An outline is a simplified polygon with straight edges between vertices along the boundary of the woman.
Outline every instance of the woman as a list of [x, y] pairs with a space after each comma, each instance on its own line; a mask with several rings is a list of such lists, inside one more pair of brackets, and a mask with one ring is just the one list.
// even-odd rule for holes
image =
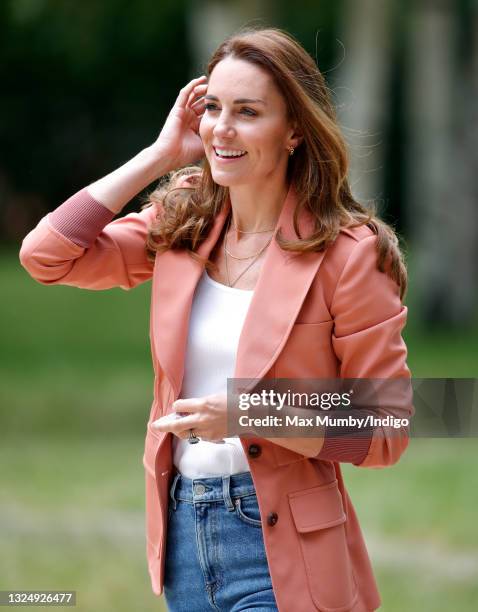
[[[353, 199], [347, 180], [347, 154], [322, 75], [309, 55], [288, 35], [276, 29], [244, 30], [224, 42], [212, 56], [207, 77], [195, 78], [181, 91], [157, 141], [113, 173], [88, 186], [45, 217], [25, 239], [20, 254], [22, 264], [38, 282], [101, 289], [119, 286], [128, 289], [152, 278], [151, 335], [156, 389], [147, 429], [144, 458], [146, 474], [147, 554], [153, 589], [158, 596], [164, 590], [171, 611], [185, 610], [366, 611], [378, 609], [380, 600], [356, 515], [343, 483], [339, 462], [379, 468], [396, 463], [408, 442], [406, 426], [393, 436], [378, 425], [365, 436], [338, 437], [328, 428], [318, 430], [317, 437], [298, 438], [228, 437], [226, 422], [226, 379], [343, 378], [409, 379], [402, 333], [407, 311], [401, 302], [406, 286], [406, 273], [393, 231]], [[205, 155], [204, 165], [178, 171], [152, 195], [152, 205], [112, 222], [112, 218], [133, 197], [154, 180]]]

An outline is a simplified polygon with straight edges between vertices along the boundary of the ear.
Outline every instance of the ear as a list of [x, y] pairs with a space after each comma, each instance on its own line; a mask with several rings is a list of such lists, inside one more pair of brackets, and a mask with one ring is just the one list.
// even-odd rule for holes
[[299, 127], [295, 121], [291, 126], [288, 136], [287, 145], [288, 149], [290, 147], [296, 148], [300, 145], [303, 140], [303, 135]]

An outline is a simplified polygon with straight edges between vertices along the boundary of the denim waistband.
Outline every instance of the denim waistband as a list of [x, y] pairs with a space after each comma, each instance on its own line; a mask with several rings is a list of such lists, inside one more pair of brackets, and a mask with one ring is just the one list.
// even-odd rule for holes
[[223, 501], [228, 509], [232, 509], [234, 505], [231, 500], [237, 498], [247, 496], [255, 493], [255, 489], [250, 472], [242, 472], [237, 474], [212, 477], [190, 479], [179, 473], [175, 475], [170, 488], [170, 495], [172, 506], [176, 509], [177, 501], [183, 501], [191, 503], [199, 503]]

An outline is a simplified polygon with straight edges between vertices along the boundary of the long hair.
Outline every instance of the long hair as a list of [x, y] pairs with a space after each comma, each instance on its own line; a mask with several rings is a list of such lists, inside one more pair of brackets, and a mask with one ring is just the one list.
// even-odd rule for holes
[[[322, 251], [334, 242], [341, 228], [367, 225], [377, 236], [377, 266], [380, 271], [385, 272], [397, 283], [402, 300], [406, 292], [407, 272], [397, 236], [392, 227], [378, 217], [375, 206], [367, 208], [352, 197], [347, 177], [349, 163], [346, 144], [340, 130], [325, 80], [313, 59], [297, 41], [285, 32], [274, 28], [242, 30], [225, 40], [214, 53], [208, 65], [207, 76], [211, 74], [217, 64], [227, 57], [237, 58], [251, 63], [268, 72], [285, 100], [288, 119], [295, 123], [303, 138], [294, 155], [289, 158], [287, 179], [294, 182], [297, 195], [297, 204], [294, 213], [294, 228], [298, 238], [294, 240], [286, 240], [278, 233], [275, 238], [282, 249], [297, 252]], [[217, 184], [213, 180], [209, 163], [206, 158], [202, 167], [186, 167], [171, 174], [150, 197], [150, 204], [159, 204], [162, 212], [150, 230], [147, 241], [147, 250], [152, 259], [157, 252], [179, 248], [188, 250], [193, 256], [197, 248], [207, 235], [215, 217], [224, 204], [229, 190]], [[301, 210], [307, 210], [312, 216], [315, 226], [310, 236], [300, 236], [298, 221]], [[187, 177], [195, 174], [193, 185]]]

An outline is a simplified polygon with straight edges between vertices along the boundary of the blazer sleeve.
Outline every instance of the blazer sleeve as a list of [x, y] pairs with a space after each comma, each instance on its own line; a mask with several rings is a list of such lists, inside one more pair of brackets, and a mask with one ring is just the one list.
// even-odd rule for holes
[[[373, 379], [373, 383], [382, 387], [374, 396], [375, 404], [357, 408], [356, 412], [380, 418], [380, 423], [388, 421], [382, 417], [410, 418], [413, 413], [410, 389], [410, 371], [406, 363], [407, 351], [401, 332], [406, 322], [407, 308], [402, 305], [397, 284], [385, 273], [380, 272], [376, 265], [376, 235], [371, 235], [357, 242], [348, 258], [338, 281], [331, 305], [331, 312], [334, 322], [332, 345], [340, 363], [340, 377], [348, 379]], [[396, 463], [408, 445], [409, 427], [374, 426], [358, 434], [338, 435], [336, 428], [326, 427], [324, 444], [316, 458], [353, 463], [361, 467], [384, 467]]]
[[114, 213], [95, 200], [85, 188], [70, 198], [54, 211], [41, 219], [37, 226], [24, 238], [19, 255], [21, 264], [35, 280], [45, 285], [60, 284], [95, 290], [107, 289], [117, 287], [128, 290], [151, 278], [153, 270], [153, 262], [148, 260], [145, 246], [149, 226], [154, 219], [156, 211], [155, 207], [149, 207], [138, 213], [132, 213], [113, 221]]

